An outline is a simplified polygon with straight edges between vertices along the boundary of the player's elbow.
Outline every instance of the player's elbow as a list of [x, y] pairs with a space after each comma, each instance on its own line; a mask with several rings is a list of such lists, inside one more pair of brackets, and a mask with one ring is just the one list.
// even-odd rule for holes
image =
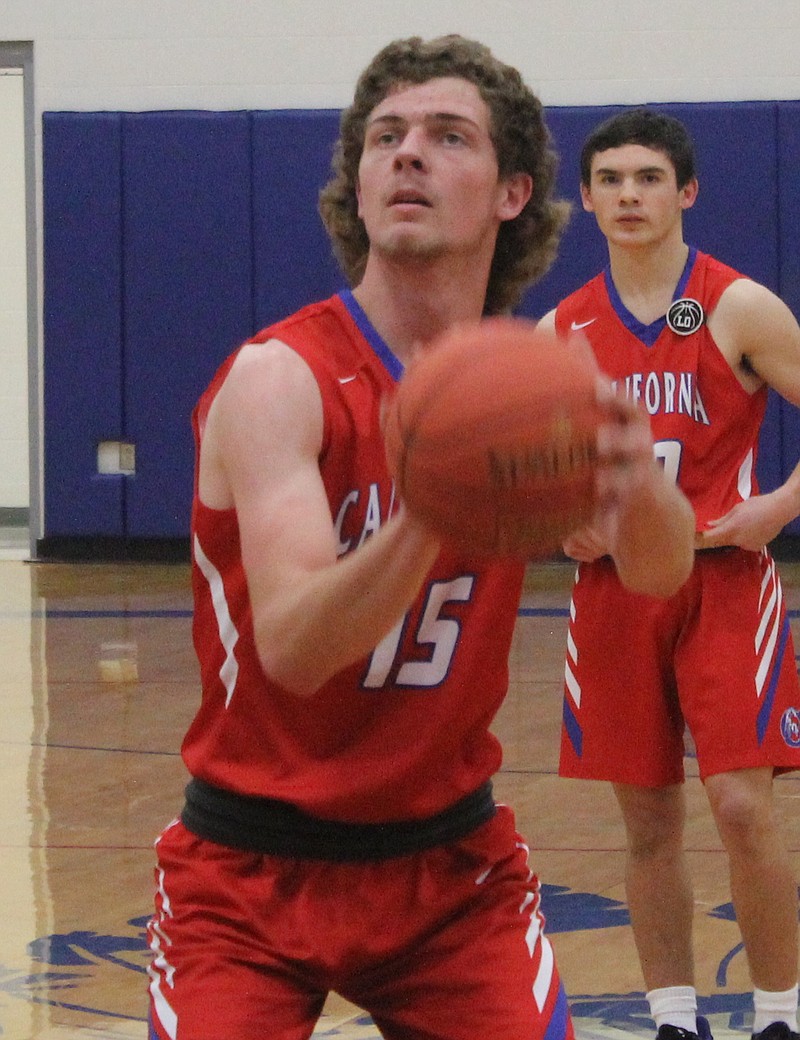
[[262, 671], [269, 681], [296, 697], [304, 699], [312, 697], [324, 684], [326, 677], [321, 676], [306, 666], [298, 663], [285, 655], [267, 653], [259, 656]]
[[320, 670], [320, 662], [316, 656], [297, 646], [291, 638], [269, 637], [260, 637], [256, 634], [256, 649], [262, 671], [267, 679], [287, 692], [299, 698], [310, 698], [317, 692], [329, 677]]
[[678, 592], [688, 579], [692, 568], [694, 556], [692, 548], [688, 547], [686, 551], [678, 554], [667, 560], [663, 560], [646, 567], [641, 566], [627, 569], [620, 577], [624, 585], [633, 592], [658, 598], [670, 598]]
[[671, 572], [663, 582], [665, 589], [660, 596], [671, 596], [677, 593], [688, 580], [694, 567], [695, 555], [693, 540], [693, 526], [688, 543], [683, 545], [677, 558], [673, 560]]
[[620, 578], [631, 591], [666, 599], [676, 594], [690, 576], [694, 563], [694, 543], [695, 521], [694, 510], [681, 490], [663, 478], [643, 486], [639, 496], [632, 499], [620, 527], [615, 560]]
[[670, 527], [669, 531], [654, 539], [645, 547], [641, 546], [629, 554], [622, 554], [616, 560], [619, 576], [625, 586], [631, 591], [659, 598], [668, 598], [676, 594], [689, 578], [694, 564], [694, 526], [692, 517], [687, 516]]

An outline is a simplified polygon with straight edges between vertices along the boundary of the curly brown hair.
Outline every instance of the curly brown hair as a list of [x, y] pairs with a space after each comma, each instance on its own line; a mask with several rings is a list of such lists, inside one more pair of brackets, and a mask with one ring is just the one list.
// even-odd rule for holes
[[499, 61], [486, 46], [456, 34], [425, 41], [418, 36], [394, 41], [380, 51], [359, 78], [352, 105], [343, 111], [332, 163], [333, 177], [320, 193], [319, 210], [338, 259], [351, 285], [357, 285], [363, 276], [369, 249], [367, 231], [357, 212], [356, 185], [369, 113], [400, 84], [421, 84], [438, 77], [456, 76], [474, 84], [490, 109], [490, 130], [501, 178], [524, 171], [532, 176], [533, 194], [520, 214], [500, 226], [487, 291], [484, 314], [508, 312], [519, 302], [526, 288], [542, 276], [552, 264], [571, 205], [554, 197], [558, 158], [544, 119], [542, 105], [516, 69]]

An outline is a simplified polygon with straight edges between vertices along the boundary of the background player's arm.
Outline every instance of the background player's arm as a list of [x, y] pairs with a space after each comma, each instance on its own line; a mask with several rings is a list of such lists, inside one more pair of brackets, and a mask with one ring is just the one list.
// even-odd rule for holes
[[[782, 300], [764, 286], [747, 279], [740, 279], [729, 285], [709, 320], [709, 328], [720, 349], [727, 359], [746, 391], [752, 392], [765, 383], [792, 404], [800, 407], [800, 328], [792, 313]], [[737, 505], [724, 516], [712, 521], [710, 529], [702, 533], [702, 545], [735, 545], [756, 551], [777, 536], [784, 527], [800, 513], [800, 463], [782, 485], [770, 493], [752, 497]]]
[[323, 429], [322, 401], [317, 383], [304, 361], [282, 343], [244, 346], [211, 406], [202, 439], [199, 476], [199, 497], [208, 507], [237, 509], [244, 566], [252, 605], [256, 646], [265, 672], [276, 682], [299, 695], [311, 695], [336, 672], [368, 654], [410, 605], [438, 552], [438, 543], [408, 514], [401, 512], [356, 550], [338, 560], [334, 527], [318, 465]]

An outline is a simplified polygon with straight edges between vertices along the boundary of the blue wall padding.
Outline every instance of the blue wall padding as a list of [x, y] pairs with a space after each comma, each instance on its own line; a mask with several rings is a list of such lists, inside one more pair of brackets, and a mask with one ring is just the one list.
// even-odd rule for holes
[[[317, 194], [328, 178], [339, 117], [338, 111], [46, 113], [44, 119], [45, 307], [45, 536], [123, 533], [132, 537], [180, 537], [188, 533], [193, 457], [189, 420], [191, 409], [219, 361], [249, 334], [310, 301], [329, 295], [344, 285], [317, 212]], [[686, 122], [696, 141], [701, 191], [686, 219], [686, 239], [779, 292], [800, 315], [800, 102], [755, 102], [664, 105]], [[579, 203], [578, 155], [586, 133], [619, 107], [550, 108], [547, 117], [560, 158], [559, 192], [574, 201], [574, 212], [553, 268], [526, 296], [519, 312], [537, 318], [607, 263], [604, 240]], [[772, 395], [762, 440], [759, 476], [766, 491], [784, 480], [800, 453], [800, 420], [796, 411]], [[136, 442], [136, 477], [96, 477], [96, 441], [118, 437]]]
[[128, 533], [134, 537], [179, 536], [186, 533], [191, 499], [191, 484], [186, 463], [193, 455], [190, 415], [200, 386], [208, 382], [218, 364], [252, 330], [251, 166], [249, 116], [240, 112], [131, 113], [123, 116], [123, 143], [125, 428], [137, 451], [136, 475], [129, 480], [126, 507]]
[[[778, 230], [780, 263], [779, 284], [781, 297], [792, 309], [797, 317], [800, 313], [800, 101], [780, 103], [777, 112], [777, 136], [778, 192], [780, 219]], [[782, 421], [782, 472], [787, 475], [800, 460], [800, 411], [781, 401]], [[787, 532], [796, 535], [800, 534], [800, 520], [794, 520], [787, 528]]]
[[619, 110], [615, 107], [603, 106], [599, 107], [576, 107], [547, 109], [546, 118], [559, 159], [557, 182], [558, 195], [572, 203], [570, 220], [563, 236], [555, 262], [545, 276], [526, 293], [519, 312], [533, 318], [540, 317], [555, 306], [562, 297], [592, 277], [608, 263], [604, 238], [597, 231], [593, 215], [584, 212], [580, 201], [579, 182], [579, 155], [584, 138], [597, 123]]
[[338, 135], [339, 112], [330, 110], [258, 112], [253, 114], [253, 236], [256, 277], [255, 290], [255, 323], [260, 329], [310, 302], [308, 288], [313, 285], [317, 299], [327, 297], [345, 286], [346, 282], [335, 260], [317, 209], [319, 190], [330, 178], [333, 143]]
[[124, 432], [121, 407], [123, 370], [122, 319], [121, 116], [113, 113], [45, 113], [43, 118], [44, 238], [44, 444], [45, 466], [44, 523], [47, 534], [123, 536], [124, 477], [97, 475], [97, 447], [99, 440], [119, 438]]
[[[800, 101], [782, 102], [777, 109], [777, 134], [778, 194], [780, 210], [780, 221], [778, 229], [780, 254], [780, 293], [785, 302], [793, 309], [796, 315], [800, 313]], [[751, 201], [744, 195], [743, 206]]]
[[685, 122], [695, 141], [700, 190], [695, 206], [685, 214], [686, 239], [775, 291], [778, 287], [778, 195], [776, 134], [777, 130], [776, 104], [771, 102], [744, 103], [678, 104], [664, 107]]
[[783, 467], [783, 455], [782, 444], [784, 420], [784, 410], [789, 408], [775, 392], [770, 390], [765, 418], [761, 431], [757, 472], [760, 491], [772, 490], [781, 484], [787, 474]]

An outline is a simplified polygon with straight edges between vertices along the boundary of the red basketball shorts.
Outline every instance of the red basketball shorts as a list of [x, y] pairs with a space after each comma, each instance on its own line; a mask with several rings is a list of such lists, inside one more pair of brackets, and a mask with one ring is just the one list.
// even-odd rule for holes
[[794, 648], [779, 577], [770, 554], [733, 549], [699, 552], [690, 579], [674, 598], [664, 600], [633, 594], [623, 588], [609, 559], [579, 567], [573, 594], [566, 658], [560, 775], [644, 786], [662, 786], [682, 781], [685, 725], [694, 739], [701, 777], [743, 768], [773, 766], [779, 771], [800, 767], [800, 697]]
[[468, 1040], [574, 1040], [573, 1028], [549, 940], [544, 934], [538, 882], [527, 865], [527, 849], [515, 831], [512, 812], [501, 805], [494, 818], [459, 842], [419, 853], [371, 863], [337, 863], [276, 857], [231, 849], [199, 839], [176, 821], [157, 840], [156, 911], [148, 929], [153, 958], [150, 970], [150, 1040], [306, 1040], [311, 1034], [329, 991], [335, 991], [370, 1014], [386, 1040], [410, 1040], [417, 1037]]

